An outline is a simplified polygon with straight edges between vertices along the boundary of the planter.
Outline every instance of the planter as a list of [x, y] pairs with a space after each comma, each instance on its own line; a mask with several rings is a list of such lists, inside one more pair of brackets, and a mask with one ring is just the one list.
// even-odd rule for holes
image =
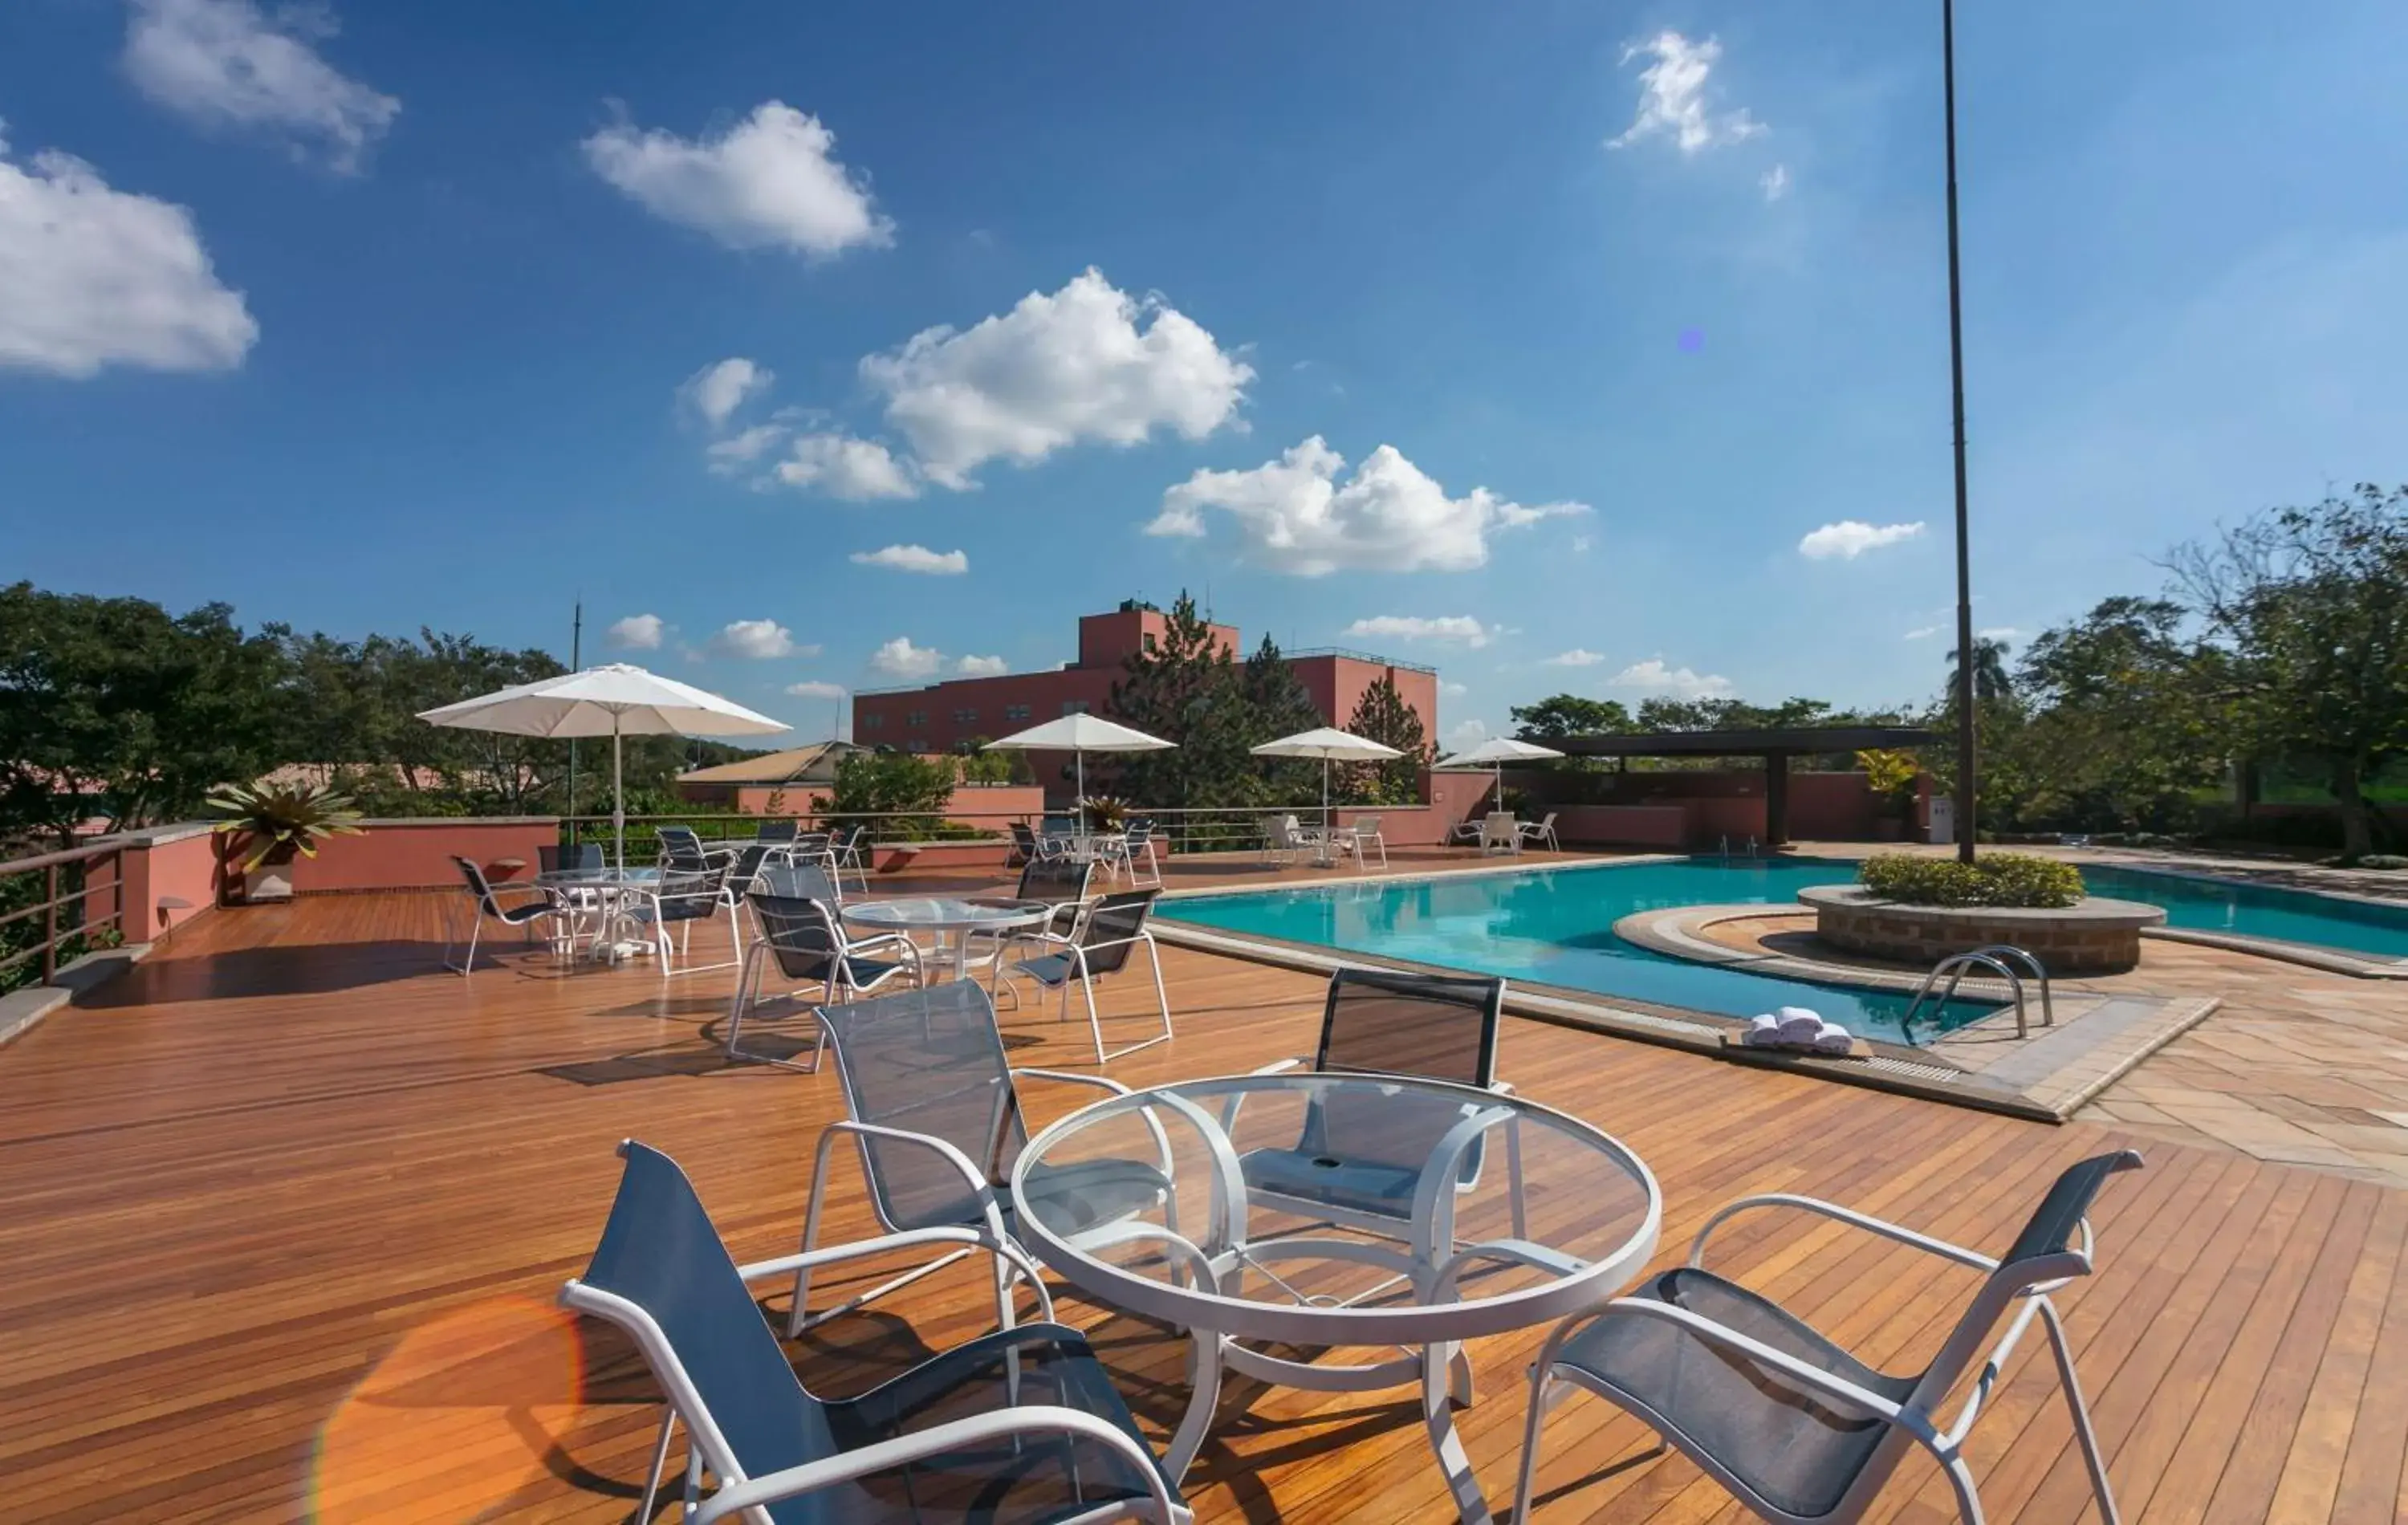
[[1833, 946], [1851, 953], [1928, 968], [1948, 955], [2004, 943], [2033, 954], [2052, 976], [2063, 977], [2124, 971], [2140, 962], [2142, 928], [2163, 926], [2167, 916], [2161, 907], [2094, 897], [2064, 909], [1924, 906], [1882, 899], [1859, 885], [1826, 885], [1799, 890], [1798, 899], [1816, 912], [1818, 936]]
[[243, 881], [243, 899], [245, 904], [260, 904], [288, 901], [294, 898], [293, 860], [288, 858], [280, 862], [266, 862], [245, 873]]

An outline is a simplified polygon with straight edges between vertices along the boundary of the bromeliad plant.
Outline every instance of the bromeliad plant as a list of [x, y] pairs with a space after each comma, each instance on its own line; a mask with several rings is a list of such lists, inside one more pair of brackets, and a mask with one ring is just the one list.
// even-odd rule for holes
[[249, 853], [236, 871], [247, 874], [264, 865], [288, 862], [295, 856], [314, 857], [318, 844], [331, 836], [361, 834], [360, 814], [350, 798], [325, 784], [265, 783], [250, 785], [228, 785], [208, 800], [208, 807], [228, 813], [229, 818], [216, 823], [213, 830], [235, 837]]

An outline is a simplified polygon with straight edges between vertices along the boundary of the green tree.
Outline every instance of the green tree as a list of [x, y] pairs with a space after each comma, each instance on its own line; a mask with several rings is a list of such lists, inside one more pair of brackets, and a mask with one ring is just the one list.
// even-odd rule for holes
[[147, 600], [47, 593], [22, 583], [0, 590], [0, 836], [41, 833], [65, 843], [79, 822], [98, 816], [115, 830], [194, 816], [212, 787], [254, 777], [273, 758], [280, 655], [274, 640], [243, 635], [224, 604], [208, 604], [176, 616]]
[[1404, 755], [1391, 761], [1346, 770], [1353, 776], [1350, 792], [1365, 803], [1406, 804], [1419, 801], [1421, 774], [1434, 757], [1421, 717], [1402, 698], [1391, 676], [1383, 673], [1361, 696], [1345, 728], [1354, 734], [1396, 749]]
[[[1320, 713], [1274, 640], [1268, 633], [1239, 671], [1242, 708], [1238, 719], [1242, 745], [1248, 749], [1278, 738], [1315, 728], [1323, 724]], [[1301, 759], [1254, 758], [1254, 775], [1259, 783], [1259, 803], [1293, 805], [1317, 797], [1318, 765]]]
[[2030, 780], [2028, 814], [2058, 827], [2090, 830], [2173, 829], [2187, 822], [2193, 790], [2216, 782], [2226, 771], [2230, 724], [2219, 654], [2182, 639], [2185, 611], [2170, 600], [2118, 596], [2102, 601], [2082, 619], [2046, 630], [2027, 649], [2016, 684], [2028, 708], [2028, 719], [2016, 734], [2016, 762]]
[[[1977, 702], [1985, 702], [2010, 697], [2014, 691], [2007, 664], [2010, 648], [2006, 640], [1991, 637], [1977, 637], [1973, 643], [1972, 674]], [[1956, 691], [1956, 675], [1959, 663], [1959, 652], [1952, 648], [1945, 656], [1951, 674], [1952, 692]]]
[[822, 813], [825, 821], [838, 826], [866, 821], [881, 840], [928, 840], [940, 835], [944, 813], [954, 792], [957, 768], [952, 758], [921, 756], [900, 752], [859, 752], [846, 755], [838, 764], [832, 793]]
[[1542, 698], [1532, 705], [1512, 707], [1509, 715], [1519, 736], [1538, 742], [1550, 742], [1580, 735], [1627, 734], [1634, 728], [1633, 719], [1625, 706], [1617, 700], [1590, 698], [1564, 692]]
[[[1166, 629], [1154, 650], [1135, 653], [1124, 661], [1125, 676], [1113, 685], [1109, 709], [1122, 723], [1177, 744], [1175, 750], [1126, 755], [1109, 767], [1117, 791], [1140, 807], [1202, 809], [1244, 804], [1254, 789], [1253, 762], [1246, 751], [1245, 703], [1233, 656], [1183, 591], [1168, 614]], [[1105, 792], [1092, 769], [1089, 777], [1090, 792]]]
[[2175, 552], [2172, 570], [2229, 659], [2228, 688], [2241, 729], [2258, 754], [2320, 759], [2338, 806], [2346, 859], [2363, 856], [2373, 847], [2373, 820], [2364, 792], [2367, 781], [2389, 759], [2408, 750], [2408, 489], [2364, 485], [2310, 507], [2275, 509]]

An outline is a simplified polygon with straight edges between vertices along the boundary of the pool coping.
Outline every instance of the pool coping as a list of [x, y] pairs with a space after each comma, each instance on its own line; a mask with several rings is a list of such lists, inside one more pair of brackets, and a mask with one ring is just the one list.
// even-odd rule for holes
[[1412, 869], [1403, 870], [1344, 874], [1334, 869], [1329, 879], [1305, 882], [1284, 881], [1257, 885], [1214, 885], [1166, 888], [1157, 899], [1162, 903], [1256, 894], [1308, 893], [1342, 886], [1412, 884], [1523, 873], [1571, 872], [1692, 861], [1694, 854], [1648, 854], [1535, 863], [1510, 856], [1498, 861], [1458, 867]]
[[[1735, 1040], [1747, 1024], [1736, 1019], [1673, 1007], [1641, 1009], [1601, 995], [1506, 979], [1505, 1011], [1512, 1015], [1680, 1050], [1727, 1062], [1791, 1071], [1864, 1087], [2044, 1123], [2065, 1122], [2070, 1114], [1929, 1051], [1869, 1040], [1866, 1055], [1844, 1057], [1742, 1047]], [[1157, 940], [1182, 948], [1323, 975], [1352, 967], [1460, 975], [1460, 968], [1243, 934], [1166, 919], [1153, 925]]]

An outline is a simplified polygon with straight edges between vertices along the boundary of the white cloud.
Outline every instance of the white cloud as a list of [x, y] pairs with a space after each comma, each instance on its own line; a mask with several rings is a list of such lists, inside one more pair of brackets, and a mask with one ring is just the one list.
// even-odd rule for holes
[[989, 316], [966, 331], [940, 325], [922, 331], [896, 351], [864, 357], [859, 367], [866, 382], [885, 397], [886, 421], [904, 436], [926, 478], [957, 491], [974, 485], [969, 473], [995, 458], [1032, 465], [1063, 447], [1086, 440], [1132, 446], [1164, 426], [1189, 439], [1202, 439], [1235, 417], [1253, 367], [1222, 350], [1209, 332], [1156, 297], [1132, 298], [1091, 267], [1054, 294], [1030, 293], [1005, 314]]
[[1577, 647], [1544, 659], [1542, 665], [1560, 667], [1590, 667], [1603, 664], [1607, 659], [1602, 654]]
[[219, 283], [188, 209], [161, 200], [111, 189], [93, 165], [59, 151], [42, 150], [22, 166], [9, 158], [6, 136], [0, 136], [0, 368], [17, 367], [82, 378], [113, 364], [187, 372], [238, 367], [260, 332], [240, 294]]
[[1205, 510], [1220, 509], [1235, 519], [1250, 559], [1273, 569], [1310, 578], [1339, 570], [1464, 570], [1485, 563], [1491, 530], [1525, 526], [1547, 516], [1588, 512], [1585, 504], [1558, 503], [1531, 508], [1502, 500], [1482, 486], [1456, 499], [1388, 444], [1377, 447], [1342, 486], [1335, 480], [1345, 460], [1315, 435], [1258, 468], [1229, 471], [1200, 470], [1165, 493], [1161, 512], [1146, 527], [1153, 535], [1199, 537], [1206, 533]]
[[914, 679], [934, 675], [944, 661], [942, 654], [933, 649], [915, 646], [909, 638], [898, 636], [880, 646], [870, 658], [869, 665], [876, 671], [892, 676]]
[[1779, 201], [1786, 196], [1792, 186], [1791, 177], [1785, 164], [1776, 164], [1772, 168], [1759, 177], [1758, 184], [1767, 202]]
[[1940, 627], [1935, 626], [1927, 626], [1905, 632], [1903, 639], [1909, 640], [1917, 640], [1928, 638], [1937, 633]]
[[779, 444], [788, 433], [785, 425], [774, 423], [752, 425], [727, 437], [711, 441], [705, 449], [709, 470], [716, 474], [730, 475], [738, 473]]
[[658, 650], [663, 644], [666, 624], [660, 616], [651, 613], [640, 613], [623, 618], [610, 625], [606, 633], [606, 643], [615, 648], [626, 650]]
[[853, 553], [849, 559], [857, 564], [882, 567], [900, 571], [930, 575], [963, 575], [969, 569], [966, 553], [959, 550], [939, 553], [918, 544], [894, 544], [870, 553]]
[[791, 631], [771, 619], [755, 620], [738, 620], [726, 625], [711, 641], [712, 649], [722, 655], [749, 659], [766, 659], [815, 655], [820, 647], [800, 645], [794, 641]]
[[1455, 682], [1441, 682], [1439, 686], [1439, 692], [1441, 697], [1454, 698], [1463, 697], [1469, 693], [1468, 685]]
[[833, 699], [845, 698], [848, 690], [840, 684], [820, 680], [807, 680], [787, 685], [783, 691], [789, 697]]
[[1484, 722], [1474, 719], [1467, 719], [1442, 733], [1441, 741], [1443, 752], [1450, 755], [1464, 752], [1489, 739], [1491, 733]]
[[776, 479], [793, 487], [817, 489], [838, 498], [853, 501], [917, 496], [921, 490], [907, 462], [898, 459], [884, 444], [839, 433], [816, 433], [796, 438], [787, 457], [776, 466]]
[[1801, 538], [1797, 550], [1810, 559], [1856, 558], [1867, 551], [1893, 545], [1924, 534], [1924, 522], [1899, 523], [1877, 526], [1862, 521], [1847, 520], [1824, 525]]
[[1470, 616], [1447, 616], [1432, 617], [1384, 615], [1356, 619], [1340, 633], [1345, 637], [1412, 641], [1425, 640], [1463, 644], [1474, 648], [1484, 646], [1498, 632]]
[[337, 33], [331, 11], [322, 6], [280, 6], [271, 19], [251, 0], [134, 0], [122, 64], [133, 82], [148, 98], [205, 126], [252, 129], [273, 133], [295, 146], [316, 146], [338, 173], [353, 173], [364, 151], [390, 128], [401, 103], [336, 71], [310, 45]]
[[1631, 127], [1607, 143], [1609, 149], [1621, 149], [1657, 137], [1670, 137], [1684, 155], [1761, 136], [1769, 130], [1744, 108], [1718, 112], [1708, 108], [1707, 86], [1712, 69], [1722, 54], [1721, 44], [1712, 36], [1694, 42], [1669, 28], [1649, 39], [1625, 48], [1624, 65], [1643, 57], [1652, 60], [1641, 75], [1641, 101]]
[[965, 677], [988, 677], [1003, 675], [1010, 670], [1008, 662], [999, 655], [964, 655], [957, 664], [956, 672]]
[[771, 99], [719, 137], [690, 139], [622, 122], [599, 130], [582, 143], [589, 164], [602, 178], [661, 218], [699, 230], [731, 249], [781, 248], [813, 257], [829, 257], [853, 247], [883, 247], [893, 242], [893, 223], [876, 209], [865, 181], [834, 156], [835, 135], [815, 117]]
[[1977, 639], [2007, 640], [2018, 638], [2021, 633], [2017, 627], [2010, 626], [1994, 626], [1976, 630]]
[[1726, 697], [1731, 692], [1732, 683], [1721, 675], [1698, 674], [1689, 668], [1670, 669], [1661, 658], [1653, 658], [1626, 668], [1608, 681], [1610, 686], [1649, 691], [1681, 698]]
[[734, 413], [748, 400], [766, 392], [774, 381], [774, 373], [750, 358], [729, 357], [702, 367], [679, 387], [679, 399], [715, 434], [724, 429]]

